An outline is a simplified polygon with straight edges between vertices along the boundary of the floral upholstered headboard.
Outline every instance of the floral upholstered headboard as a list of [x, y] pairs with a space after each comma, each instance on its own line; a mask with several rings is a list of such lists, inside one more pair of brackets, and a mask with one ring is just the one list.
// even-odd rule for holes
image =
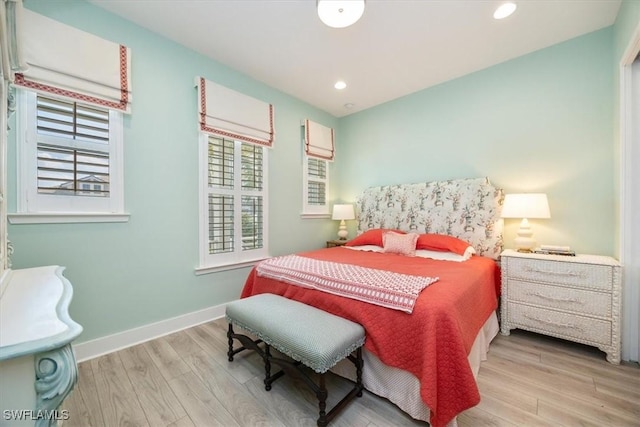
[[493, 186], [487, 178], [474, 178], [374, 187], [368, 188], [357, 198], [356, 205], [358, 224], [358, 234], [370, 229], [379, 228], [397, 229], [408, 232], [445, 234], [453, 236], [469, 242], [479, 255], [497, 259], [502, 250], [503, 244], [502, 230], [503, 224], [500, 217], [504, 195], [502, 190]]

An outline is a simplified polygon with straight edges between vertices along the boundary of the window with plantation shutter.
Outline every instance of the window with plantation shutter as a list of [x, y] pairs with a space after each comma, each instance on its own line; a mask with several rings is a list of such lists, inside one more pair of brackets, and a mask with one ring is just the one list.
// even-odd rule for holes
[[303, 138], [303, 203], [302, 218], [329, 217], [330, 213], [328, 202], [329, 182], [329, 162], [334, 161], [335, 155], [334, 129], [306, 119], [302, 122]]
[[18, 94], [18, 110], [17, 121], [19, 178], [18, 183], [18, 213], [12, 215], [12, 222], [77, 222], [100, 221], [125, 221], [126, 217], [123, 210], [122, 153], [122, 113], [102, 107], [44, 94], [21, 90]]
[[[37, 134], [44, 142], [37, 142], [37, 191], [41, 194], [64, 195], [78, 195], [102, 197], [109, 197], [109, 112], [94, 107], [84, 106], [72, 101], [63, 101], [43, 96], [36, 95], [36, 124]], [[69, 145], [67, 141], [74, 141]]]
[[205, 214], [201, 216], [201, 261], [196, 273], [202, 273], [247, 265], [268, 256], [266, 230], [267, 181], [266, 174], [267, 149], [262, 146], [218, 136], [201, 133], [202, 154], [201, 168], [206, 175], [201, 182], [201, 200], [202, 210]]
[[328, 197], [329, 177], [328, 172], [328, 161], [310, 156], [303, 155], [304, 160], [303, 169], [303, 216], [328, 216], [330, 212], [327, 199]]

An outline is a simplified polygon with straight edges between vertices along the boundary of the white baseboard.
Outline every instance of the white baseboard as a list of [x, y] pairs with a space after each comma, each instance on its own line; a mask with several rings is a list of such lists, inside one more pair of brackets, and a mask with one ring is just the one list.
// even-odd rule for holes
[[225, 313], [226, 304], [222, 304], [194, 312], [128, 330], [89, 341], [73, 345], [77, 361], [80, 362], [91, 359], [138, 344], [175, 332], [223, 317]]

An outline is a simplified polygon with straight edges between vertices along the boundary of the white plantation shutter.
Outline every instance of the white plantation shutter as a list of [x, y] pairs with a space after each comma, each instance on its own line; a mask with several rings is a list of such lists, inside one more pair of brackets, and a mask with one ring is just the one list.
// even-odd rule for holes
[[36, 110], [36, 129], [38, 137], [37, 148], [37, 193], [46, 194], [99, 196], [108, 196], [110, 179], [109, 162], [109, 112], [105, 109], [101, 109], [72, 102], [59, 100], [37, 95]]
[[272, 147], [274, 140], [274, 110], [272, 105], [215, 83], [200, 77], [198, 81], [199, 105], [199, 115], [198, 119], [201, 131], [211, 134], [267, 147]]
[[334, 160], [335, 147], [334, 146], [334, 129], [321, 125], [310, 120], [305, 120], [305, 151], [308, 156], [322, 159], [330, 161]]
[[266, 254], [265, 242], [266, 188], [265, 163], [266, 147], [240, 141], [205, 135], [207, 139], [207, 213], [206, 224], [208, 237], [207, 256], [216, 256], [224, 262], [224, 256], [234, 260], [255, 256], [250, 254]]
[[28, 67], [23, 73], [16, 74], [15, 84], [42, 93], [49, 93], [108, 108], [129, 113], [132, 98], [130, 73], [131, 53], [129, 48], [103, 39], [28, 10], [24, 8], [21, 37], [24, 59]]
[[327, 202], [327, 161], [309, 157], [307, 159], [307, 204], [313, 206], [326, 206]]

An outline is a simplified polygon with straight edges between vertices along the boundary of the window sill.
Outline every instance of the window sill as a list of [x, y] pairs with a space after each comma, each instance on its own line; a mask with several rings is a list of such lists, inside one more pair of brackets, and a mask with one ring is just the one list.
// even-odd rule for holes
[[301, 213], [300, 215], [302, 219], [330, 219], [331, 215], [327, 213], [320, 213], [316, 214], [312, 213]]
[[213, 266], [207, 266], [197, 267], [195, 270], [195, 275], [201, 275], [218, 272], [231, 270], [249, 267], [252, 267], [259, 262], [263, 260], [269, 258], [267, 257], [253, 260], [237, 262], [238, 263], [225, 264]]
[[10, 224], [48, 224], [71, 223], [96, 223], [119, 222], [129, 222], [130, 213], [9, 213], [8, 217]]

